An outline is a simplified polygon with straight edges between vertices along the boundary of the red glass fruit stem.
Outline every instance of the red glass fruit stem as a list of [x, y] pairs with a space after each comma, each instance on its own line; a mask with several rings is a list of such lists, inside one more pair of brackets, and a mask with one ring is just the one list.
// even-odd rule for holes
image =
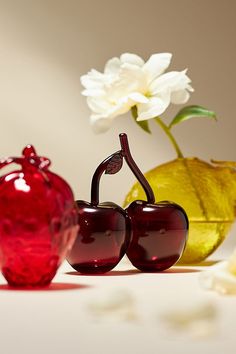
[[28, 157], [37, 156], [37, 154], [35, 148], [31, 145], [27, 145], [23, 150], [22, 152], [23, 156]]
[[28, 165], [32, 165], [36, 167], [41, 170], [45, 170], [51, 165], [51, 161], [48, 158], [44, 157], [38, 156], [35, 149], [32, 145], [27, 145], [23, 150], [22, 155], [23, 153], [24, 158], [23, 160], [24, 164]]
[[99, 189], [100, 179], [102, 175], [106, 170], [110, 162], [116, 154], [121, 154], [121, 151], [119, 151], [111, 155], [103, 161], [101, 163], [97, 168], [93, 176], [91, 186], [91, 203], [93, 206], [97, 206], [99, 203]]
[[147, 199], [148, 203], [153, 204], [155, 203], [155, 197], [152, 189], [145, 177], [133, 159], [133, 158], [130, 151], [129, 146], [127, 135], [125, 133], [121, 133], [119, 136], [122, 150], [122, 153], [128, 165], [141, 185], [145, 192]]

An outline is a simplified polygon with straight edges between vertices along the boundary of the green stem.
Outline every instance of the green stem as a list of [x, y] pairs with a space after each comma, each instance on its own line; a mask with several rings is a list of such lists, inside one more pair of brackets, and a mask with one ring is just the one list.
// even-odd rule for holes
[[182, 158], [184, 157], [177, 143], [168, 126], [158, 117], [156, 117], [155, 120], [161, 127], [164, 131], [170, 140], [172, 144], [176, 151], [178, 158]]

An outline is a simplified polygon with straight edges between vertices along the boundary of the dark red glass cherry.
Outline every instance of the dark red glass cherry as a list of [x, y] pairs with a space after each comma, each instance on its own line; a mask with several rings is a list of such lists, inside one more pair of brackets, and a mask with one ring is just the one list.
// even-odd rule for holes
[[185, 246], [188, 227], [188, 223], [185, 212], [179, 205], [168, 202], [161, 202], [154, 204], [150, 204], [144, 201], [135, 201], [127, 208], [127, 212], [131, 220], [132, 229], [131, 236], [131, 242], [127, 252], [128, 257], [135, 267], [143, 271], [161, 271], [170, 267], [176, 263], [182, 254]]
[[143, 201], [139, 200], [135, 201], [129, 205], [126, 211], [130, 219], [131, 227], [131, 240], [127, 251], [127, 255], [133, 265], [142, 271], [161, 271], [170, 267], [176, 263], [180, 257], [185, 247], [188, 231], [188, 218], [183, 208], [175, 203], [166, 201], [155, 203], [155, 198], [152, 189], [134, 161], [131, 155], [126, 134], [120, 134], [121, 145], [124, 158], [144, 189], [147, 196], [147, 201]]
[[107, 174], [113, 174], [118, 172], [122, 165], [123, 157], [119, 151], [109, 157], [101, 163], [95, 172], [92, 180], [91, 203], [82, 200], [77, 201], [79, 229], [76, 240], [72, 249], [67, 258], [68, 261], [74, 269], [81, 273], [88, 274], [99, 274], [107, 272], [114, 268], [119, 262], [124, 255], [128, 245], [130, 232], [129, 229], [129, 220], [125, 211], [116, 204], [111, 202], [99, 203], [99, 181], [104, 171]]
[[23, 151], [23, 157], [8, 158], [0, 161], [0, 169], [9, 164], [14, 163], [20, 164], [22, 168], [7, 174], [0, 178], [0, 264], [3, 275], [11, 286], [44, 286], [49, 284], [55, 275], [57, 270], [61, 263], [65, 258], [68, 251], [72, 246], [78, 230], [76, 209], [72, 192], [69, 186], [62, 178], [48, 170], [50, 162], [47, 158], [39, 157], [32, 146], [27, 146]]

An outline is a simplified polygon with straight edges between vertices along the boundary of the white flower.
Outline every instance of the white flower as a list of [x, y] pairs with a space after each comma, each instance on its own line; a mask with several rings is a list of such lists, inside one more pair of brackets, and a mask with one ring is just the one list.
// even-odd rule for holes
[[104, 74], [93, 69], [86, 75], [81, 76], [81, 82], [85, 89], [82, 94], [87, 97], [87, 103], [92, 112], [91, 119], [91, 123], [95, 131], [100, 132], [108, 130], [110, 127], [114, 118], [127, 112], [136, 105], [138, 114], [137, 121], [141, 121], [153, 118], [160, 115], [166, 110], [170, 103], [179, 104], [185, 103], [189, 99], [190, 93], [193, 89], [190, 85], [191, 80], [186, 74], [186, 70], [180, 72], [175, 71], [164, 73], [170, 64], [172, 55], [168, 53], [153, 54], [146, 63], [138, 55], [126, 53], [117, 58], [116, 57], [109, 60], [106, 64], [104, 70]]

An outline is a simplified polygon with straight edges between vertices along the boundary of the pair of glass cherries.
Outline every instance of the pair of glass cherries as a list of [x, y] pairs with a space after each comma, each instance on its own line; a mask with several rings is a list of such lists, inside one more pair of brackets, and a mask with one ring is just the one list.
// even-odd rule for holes
[[[91, 189], [91, 203], [79, 200], [75, 202], [70, 186], [59, 176], [48, 170], [51, 161], [46, 158], [38, 156], [33, 146], [29, 145], [23, 150], [23, 156], [4, 159], [0, 161], [0, 169], [11, 163], [21, 164], [21, 170], [17, 170], [5, 175], [0, 178], [0, 264], [3, 275], [11, 286], [47, 286], [54, 277], [59, 266], [66, 257], [71, 266], [79, 272], [86, 274], [101, 274], [112, 270], [126, 253], [133, 265], [141, 271], [148, 272], [162, 271], [174, 265], [180, 257], [185, 247], [188, 231], [188, 218], [182, 207], [172, 202], [167, 201], [155, 202], [155, 197], [149, 184], [133, 159], [129, 147], [127, 136], [123, 132], [120, 136], [121, 149], [110, 156], [100, 164], [93, 175]], [[102, 174], [116, 174], [122, 167], [124, 158], [146, 193], [147, 201], [137, 200], [133, 202], [125, 209], [112, 202], [99, 203], [99, 184]]]

